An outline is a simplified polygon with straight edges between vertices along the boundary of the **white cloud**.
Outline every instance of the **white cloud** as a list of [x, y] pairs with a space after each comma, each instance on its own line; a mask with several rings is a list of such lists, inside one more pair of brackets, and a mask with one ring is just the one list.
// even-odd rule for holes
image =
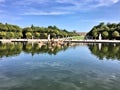
[[100, 4], [104, 6], [105, 4], [105, 6], [108, 5], [114, 4], [119, 2], [120, 0], [82, 0], [84, 1], [78, 0], [56, 0], [56, 2], [61, 3], [69, 3], [77, 5], [79, 4], [80, 5], [88, 5], [88, 6], [92, 4], [93, 2], [93, 5], [98, 4]]
[[[77, 1], [75, 0], [56, 0], [56, 2], [61, 3], [73, 3], [73, 4]], [[78, 1], [80, 0], [76, 0]]]
[[100, 0], [99, 4], [103, 5], [104, 6], [108, 6], [116, 3], [120, 0]]
[[29, 5], [34, 4], [32, 3], [43, 4], [50, 3], [52, 1], [48, 0], [19, 0], [12, 3], [15, 5], [22, 5], [24, 6], [27, 5], [25, 6]]
[[69, 14], [69, 12], [63, 12], [57, 11], [59, 12], [55, 11], [47, 12], [42, 11], [34, 12], [30, 11], [32, 12], [26, 12], [23, 14], [21, 15], [60, 15]]
[[105, 6], [109, 6], [119, 2], [120, 0], [87, 0], [88, 3], [87, 4], [94, 2], [94, 3], [90, 5], [90, 6], [95, 8]]
[[[57, 2], [62, 3], [67, 3], [72, 4], [74, 5], [70, 7], [66, 7], [73, 10], [90, 10], [96, 8], [107, 6], [109, 6], [119, 2], [120, 0], [82, 0], [84, 1], [78, 0], [57, 0]], [[65, 7], [64, 9], [66, 9]]]
[[20, 15], [61, 15], [68, 14], [71, 13], [67, 11], [63, 11], [57, 10], [59, 11], [53, 10], [46, 10], [48, 11], [44, 10], [39, 10], [38, 8], [34, 8], [32, 7], [27, 10], [22, 14]]
[[[13, 3], [20, 5], [21, 4], [22, 5], [26, 5], [34, 3], [43, 5], [46, 4], [50, 5], [51, 4], [57, 3], [66, 4], [64, 3], [72, 4], [76, 6], [77, 5], [82, 6], [87, 5], [84, 7], [88, 7], [92, 5], [90, 4], [95, 5], [96, 5], [96, 4], [100, 6], [100, 5], [103, 6], [114, 4], [119, 2], [120, 0], [51, 0], [53, 1], [49, 0], [21, 0], [23, 1], [19, 0], [21, 1], [16, 1]], [[0, 0], [1, 2], [6, 0]]]
[[120, 21], [118, 20], [98, 20], [98, 22], [102, 22], [109, 23], [107, 22], [112, 23], [119, 23]]
[[40, 3], [44, 3], [53, 2], [50, 0], [28, 0], [28, 1]]
[[119, 1], [119, 0], [110, 0], [114, 3], [120, 2]]
[[88, 10], [86, 11], [90, 10], [94, 10], [92, 9], [103, 7], [110, 6], [119, 2], [120, 0], [56, 0], [56, 2], [61, 3], [66, 3], [73, 4], [73, 6], [61, 7], [55, 7], [59, 10], [66, 10], [74, 12], [75, 10], [75, 12], [78, 11], [84, 11]]
[[[16, 2], [16, 0], [13, 2], [11, 2], [11, 7], [17, 8], [17, 10], [15, 10], [20, 12], [18, 13], [24, 13], [21, 15], [60, 15], [74, 13], [82, 11], [90, 10], [94, 10], [96, 8], [105, 7], [103, 6], [108, 6], [118, 3], [120, 0], [17, 0]], [[0, 2], [4, 2], [6, 0], [0, 0]], [[34, 8], [37, 10], [32, 10], [29, 8]]]
[[109, 23], [107, 22], [112, 23], [119, 23], [120, 21], [120, 20], [114, 20], [110, 19], [112, 20], [108, 19], [93, 19], [95, 20], [91, 19], [86, 19], [88, 20], [81, 20], [79, 21], [84, 22], [89, 23], [87, 22], [91, 23], [89, 22], [94, 23], [100, 23], [102, 22]]

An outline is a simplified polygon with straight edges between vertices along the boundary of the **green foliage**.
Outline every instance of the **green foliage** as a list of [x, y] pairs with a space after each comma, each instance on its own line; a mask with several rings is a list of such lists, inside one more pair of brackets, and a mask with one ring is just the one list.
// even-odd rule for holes
[[29, 27], [25, 27], [27, 28], [23, 28], [23, 31], [26, 32], [32, 32], [32, 29]]
[[15, 38], [19, 39], [20, 38], [25, 38], [23, 39], [28, 38], [32, 38], [33, 35], [33, 38], [47, 39], [47, 36], [49, 33], [51, 37], [54, 38], [60, 37], [63, 38], [61, 37], [74, 36], [78, 35], [74, 32], [68, 32], [68, 31], [64, 29], [64, 30], [57, 28], [59, 27], [53, 26], [49, 26], [46, 28], [47, 27], [42, 27], [31, 25], [31, 27], [27, 27], [23, 28], [23, 29], [16, 25], [6, 24], [8, 23], [4, 24], [0, 23], [0, 37], [1, 39], [6, 38], [6, 39]]
[[40, 38], [40, 33], [36, 32], [35, 31], [34, 37], [36, 38]]
[[10, 38], [14, 38], [14, 33], [13, 32], [9, 32], [9, 36]]
[[0, 38], [3, 39], [6, 37], [6, 32], [0, 32]]
[[27, 39], [31, 39], [32, 38], [32, 34], [29, 32], [27, 32], [26, 35]]
[[95, 31], [93, 31], [92, 34], [95, 39], [98, 37], [98, 33]]
[[113, 37], [119, 37], [119, 32], [118, 31], [114, 31], [112, 34]]
[[98, 38], [100, 33], [101, 35], [102, 33], [102, 39], [117, 39], [119, 37], [120, 31], [120, 23], [116, 24], [117, 23], [111, 23], [103, 24], [105, 23], [101, 23], [98, 25], [93, 27], [92, 30], [91, 30], [87, 33], [87, 37], [88, 36], [95, 38]]
[[107, 31], [103, 31], [102, 34], [103, 38], [108, 38], [109, 35]]
[[85, 36], [81, 35], [83, 36], [73, 36], [72, 39], [75, 40], [84, 40]]
[[51, 36], [52, 38], [56, 38], [56, 34], [55, 33], [51, 33]]
[[21, 38], [22, 36], [22, 30], [19, 26], [15, 25], [7, 24], [8, 23], [4, 24], [0, 23], [0, 38], [4, 39], [2, 38], [6, 39], [17, 38]]
[[48, 37], [47, 33], [41, 33], [40, 36], [41, 39], [47, 39]]
[[9, 39], [10, 39], [14, 38], [15, 34], [12, 32], [7, 32], [6, 34], [6, 38]]

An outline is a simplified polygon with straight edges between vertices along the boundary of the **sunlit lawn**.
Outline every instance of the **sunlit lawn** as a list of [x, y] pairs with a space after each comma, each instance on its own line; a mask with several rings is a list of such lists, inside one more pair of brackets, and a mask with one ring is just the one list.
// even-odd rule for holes
[[75, 36], [71, 39], [76, 40], [84, 40], [85, 35], [84, 37], [84, 35], [80, 36]]

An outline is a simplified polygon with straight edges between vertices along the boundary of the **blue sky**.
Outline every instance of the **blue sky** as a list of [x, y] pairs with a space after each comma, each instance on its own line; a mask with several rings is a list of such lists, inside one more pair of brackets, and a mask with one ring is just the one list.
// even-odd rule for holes
[[62, 29], [66, 29], [70, 31], [77, 30], [75, 31], [84, 32], [90, 31], [93, 26], [98, 24], [101, 22], [103, 22], [108, 23], [108, 22], [112, 23], [116, 23], [120, 22], [120, 0], [0, 0], [0, 22], [5, 23], [15, 24], [20, 26], [23, 27], [29, 26], [32, 24], [36, 25], [37, 26], [41, 26], [46, 27], [50, 25], [55, 25], [60, 28]]

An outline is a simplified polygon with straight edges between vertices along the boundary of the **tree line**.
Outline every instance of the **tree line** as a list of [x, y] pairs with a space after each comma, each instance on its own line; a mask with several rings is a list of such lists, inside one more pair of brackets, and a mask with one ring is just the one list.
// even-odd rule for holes
[[64, 30], [57, 28], [59, 27], [54, 26], [42, 27], [32, 25], [29, 27], [22, 28], [19, 26], [6, 23], [5, 24], [1, 23], [0, 24], [0, 39], [22, 39], [20, 38], [27, 39], [33, 39], [31, 38], [36, 39], [47, 39], [49, 34], [50, 36], [50, 38], [59, 38], [71, 36], [75, 36], [78, 35], [78, 34], [74, 32], [70, 32], [65, 29], [62, 29]]
[[98, 24], [100, 25], [95, 26], [88, 32], [86, 36], [88, 37], [92, 37], [94, 39], [98, 39], [100, 34], [101, 34], [103, 40], [104, 39], [111, 39], [109, 40], [114, 39], [120, 39], [120, 23], [116, 24], [118, 23], [109, 23], [105, 24], [103, 23]]

